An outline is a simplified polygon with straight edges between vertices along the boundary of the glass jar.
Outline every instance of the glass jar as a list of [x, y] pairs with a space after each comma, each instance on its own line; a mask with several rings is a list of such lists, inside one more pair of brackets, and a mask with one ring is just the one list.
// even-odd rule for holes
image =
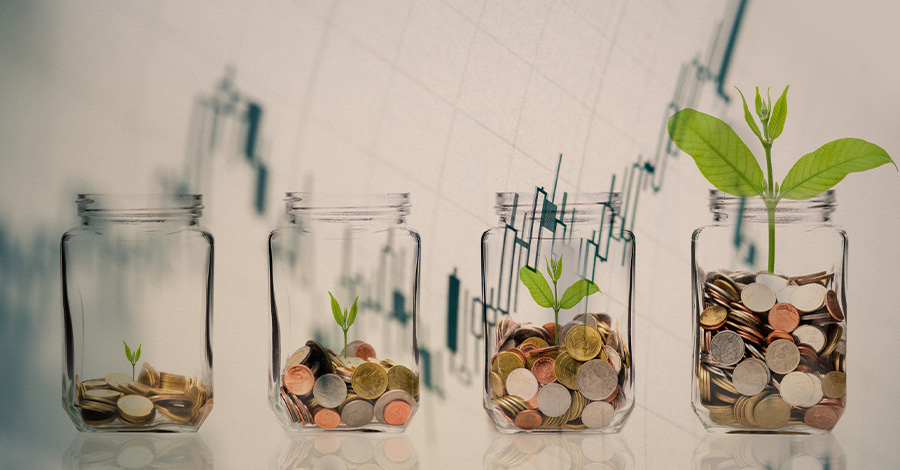
[[61, 241], [61, 257], [65, 351], [63, 375], [63, 406], [80, 431], [197, 431], [213, 407], [212, 353], [211, 334], [212, 325], [213, 237], [198, 226], [203, 206], [201, 195], [162, 196], [81, 194], [76, 201], [82, 224], [64, 234]]
[[[694, 333], [694, 355], [692, 379], [692, 402], [695, 412], [707, 429], [720, 432], [768, 432], [785, 431], [809, 433], [826, 432], [836, 424], [843, 412], [846, 401], [845, 355], [846, 351], [846, 289], [847, 237], [845, 232], [828, 224], [836, 205], [833, 190], [806, 201], [781, 200], [775, 212], [775, 271], [771, 273], [746, 267], [765, 265], [768, 252], [768, 219], [764, 202], [759, 198], [743, 199], [712, 190], [709, 197], [714, 224], [694, 230], [692, 241], [692, 269]], [[738, 247], [750, 245], [746, 242], [761, 243], [761, 249], [750, 248], [749, 258], [738, 254]]]
[[269, 276], [271, 320], [271, 353], [269, 367], [269, 403], [287, 429], [322, 429], [399, 431], [405, 428], [418, 408], [419, 380], [416, 326], [419, 301], [420, 240], [418, 234], [405, 226], [410, 206], [408, 194], [332, 195], [309, 193], [286, 193], [287, 222], [269, 236]]
[[[555, 203], [540, 189], [534, 193], [497, 193], [496, 206], [500, 220], [498, 226], [485, 232], [482, 238], [482, 292], [485, 334], [484, 407], [500, 432], [542, 430], [617, 432], [624, 424], [634, 405], [634, 367], [632, 361], [634, 274], [634, 238], [631, 232], [620, 225], [616, 215], [621, 202], [617, 193], [578, 194]], [[542, 285], [548, 301], [538, 302], [523, 280]], [[600, 292], [588, 290], [588, 280], [593, 280]]]

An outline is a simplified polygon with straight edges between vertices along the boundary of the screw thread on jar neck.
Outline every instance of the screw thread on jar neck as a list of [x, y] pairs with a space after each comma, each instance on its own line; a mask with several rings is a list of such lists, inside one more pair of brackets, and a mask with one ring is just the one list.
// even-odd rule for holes
[[497, 192], [496, 197], [496, 203], [495, 208], [502, 225], [521, 221], [523, 217], [527, 220], [541, 221], [547, 218], [553, 218], [573, 225], [612, 223], [621, 206], [621, 201], [619, 193], [613, 192], [591, 193], [577, 193], [565, 196], [554, 204], [538, 192], [523, 193], [509, 192]]
[[286, 211], [291, 223], [297, 223], [299, 219], [311, 222], [355, 224], [365, 224], [372, 223], [390, 225], [402, 225], [406, 223], [406, 219], [410, 212], [410, 198], [409, 193], [352, 194], [331, 194], [300, 192], [287, 192], [284, 199]]
[[[776, 224], [793, 223], [826, 223], [831, 221], [832, 215], [836, 208], [835, 190], [828, 190], [819, 195], [807, 200], [797, 200], [781, 199], [775, 210], [775, 220]], [[744, 221], [767, 223], [767, 211], [764, 200], [759, 197], [742, 198], [730, 195], [716, 189], [709, 189], [709, 206], [714, 222], [724, 222], [735, 221], [740, 213]]]
[[196, 194], [171, 195], [157, 194], [78, 194], [76, 201], [79, 216], [82, 220], [82, 225], [93, 225], [97, 223], [135, 224], [144, 223], [183, 222], [194, 226], [202, 215], [203, 204], [202, 195]]

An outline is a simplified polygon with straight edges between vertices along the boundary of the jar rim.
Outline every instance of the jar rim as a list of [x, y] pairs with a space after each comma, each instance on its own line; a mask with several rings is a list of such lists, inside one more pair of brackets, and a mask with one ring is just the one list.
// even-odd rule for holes
[[[816, 221], [829, 222], [837, 206], [834, 189], [829, 189], [818, 195], [808, 199], [801, 200], [781, 199], [775, 210], [775, 222], [783, 222]], [[767, 221], [767, 211], [764, 200], [760, 197], [746, 197], [734, 196], [717, 189], [709, 189], [709, 208], [714, 220], [727, 219], [729, 214], [741, 213], [746, 220], [753, 221]]]
[[[565, 203], [567, 208], [573, 206], [583, 210], [595, 206], [610, 206], [617, 211], [621, 204], [621, 196], [619, 192], [577, 192], [568, 194]], [[535, 196], [536, 191], [522, 192], [496, 192], [496, 208], [499, 210], [503, 208], [512, 208], [516, 201], [516, 197], [519, 200], [529, 200]]]
[[201, 194], [131, 193], [78, 193], [75, 201], [78, 208], [78, 215], [85, 218], [95, 218], [134, 221], [181, 218], [185, 217], [196, 218], [200, 217], [204, 208]]
[[406, 209], [410, 208], [410, 193], [406, 192], [390, 193], [331, 193], [309, 192], [286, 192], [283, 200], [289, 210], [322, 209], [334, 209], [332, 210], [363, 208]]

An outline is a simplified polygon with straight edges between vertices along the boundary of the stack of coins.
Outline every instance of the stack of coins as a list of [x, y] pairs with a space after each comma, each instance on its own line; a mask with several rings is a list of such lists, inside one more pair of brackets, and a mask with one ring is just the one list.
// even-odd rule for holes
[[[498, 323], [497, 353], [493, 355], [487, 377], [487, 387], [493, 409], [519, 429], [591, 429], [604, 428], [612, 422], [616, 409], [622, 408], [627, 402], [624, 387], [630, 379], [630, 357], [625, 344], [611, 327], [611, 318], [605, 314], [580, 314], [568, 323], [558, 328], [552, 323], [541, 326], [515, 322], [506, 317]], [[551, 346], [558, 334], [560, 344]]]
[[846, 404], [844, 360], [845, 352], [844, 313], [834, 289], [834, 273], [821, 272], [802, 276], [788, 277], [766, 273], [715, 271], [707, 275], [703, 288], [703, 309], [698, 316], [699, 362], [696, 367], [699, 401], [708, 411], [709, 419], [721, 425], [752, 429], [780, 429], [797, 425], [827, 430], [835, 426]]
[[283, 405], [292, 421], [304, 427], [331, 429], [339, 427], [358, 428], [373, 424], [393, 426], [404, 426], [416, 411], [418, 406], [419, 378], [411, 369], [387, 359], [379, 360], [372, 345], [361, 341], [355, 341], [347, 345], [345, 358], [324, 347], [316, 341], [310, 340], [289, 357], [281, 377], [280, 393]]
[[75, 406], [80, 409], [84, 423], [93, 426], [115, 425], [116, 420], [130, 427], [155, 427], [165, 424], [195, 425], [203, 421], [213, 407], [212, 390], [197, 378], [192, 379], [186, 376], [158, 371], [145, 362], [136, 381], [122, 373], [112, 373], [103, 378], [79, 381], [77, 387], [77, 402]]

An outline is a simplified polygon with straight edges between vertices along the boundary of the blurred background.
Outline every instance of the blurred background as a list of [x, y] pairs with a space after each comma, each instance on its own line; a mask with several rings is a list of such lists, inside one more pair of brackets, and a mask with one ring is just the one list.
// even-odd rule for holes
[[[133, 443], [80, 437], [59, 405], [63, 347], [59, 254], [59, 236], [77, 224], [76, 193], [192, 191], [204, 194], [203, 224], [216, 238], [214, 350], [216, 407], [196, 439], [174, 443], [148, 438], [157, 451], [172, 448], [220, 468], [315, 466], [299, 456], [359, 445], [343, 437], [285, 435], [266, 403], [268, 336], [266, 236], [286, 218], [282, 201], [285, 191], [410, 192], [412, 207], [409, 223], [422, 237], [421, 298], [418, 329], [424, 390], [421, 411], [403, 436], [371, 441], [375, 455], [400, 455], [421, 468], [477, 468], [513, 449], [529, 449], [558, 469], [568, 461], [553, 448], [607, 449], [636, 468], [699, 468], [711, 449], [769, 446], [762, 441], [718, 442], [706, 434], [690, 408], [690, 233], [710, 221], [706, 183], [689, 157], [668, 144], [664, 123], [675, 110], [692, 107], [728, 120], [754, 152], [763, 153], [745, 124], [736, 85], [749, 95], [757, 85], [777, 96], [790, 84], [787, 125], [774, 150], [774, 173], [784, 175], [796, 159], [835, 138], [856, 136], [881, 145], [897, 160], [900, 150], [900, 69], [893, 49], [900, 39], [895, 23], [900, 7], [884, 2], [740, 0], [683, 2], [660, 0], [561, 0], [533, 2], [462, 0], [207, 2], [0, 1], [0, 464], [4, 468], [87, 468], [78, 455], [112, 455]], [[621, 434], [591, 445], [555, 437], [520, 442], [495, 432], [481, 406], [480, 234], [497, 223], [493, 193], [557, 186], [568, 193], [619, 190], [625, 202], [619, 222], [636, 232], [637, 290], [635, 341], [637, 408]], [[892, 294], [898, 286], [900, 175], [890, 166], [852, 175], [838, 186], [836, 223], [849, 231], [850, 408], [830, 437], [806, 442], [780, 441], [784, 459], [823, 452], [840, 454], [852, 468], [895, 466], [900, 428], [896, 366], [900, 321]], [[737, 258], [764, 239], [734, 246]]]

